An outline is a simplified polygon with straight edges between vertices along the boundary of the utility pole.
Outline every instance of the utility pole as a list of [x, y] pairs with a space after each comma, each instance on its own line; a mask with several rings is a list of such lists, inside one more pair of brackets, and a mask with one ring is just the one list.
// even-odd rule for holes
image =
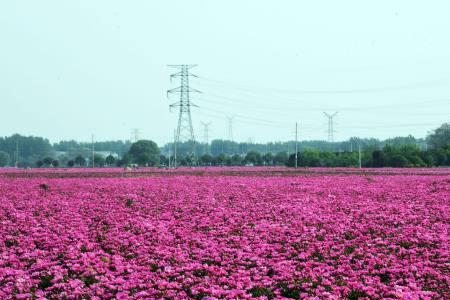
[[198, 107], [190, 101], [190, 93], [201, 93], [197, 90], [189, 87], [189, 78], [192, 77], [199, 77], [189, 72], [190, 69], [197, 65], [191, 65], [183, 64], [181, 65], [169, 65], [167, 66], [179, 69], [179, 72], [170, 75], [170, 79], [176, 78], [180, 78], [180, 86], [167, 91], [167, 97], [170, 94], [179, 94], [179, 101], [170, 105], [170, 109], [175, 107], [179, 107], [178, 125], [177, 126], [175, 138], [175, 153], [177, 152], [178, 144], [182, 141], [187, 141], [191, 143], [191, 155], [195, 156], [195, 139], [190, 108], [191, 106]]
[[232, 116], [228, 117], [227, 116], [228, 124], [228, 139], [230, 142], [231, 149], [231, 154], [233, 154], [234, 150], [234, 146], [233, 141], [234, 143], [233, 136], [233, 125], [234, 117], [230, 117]]
[[333, 143], [334, 141], [334, 122], [333, 118], [337, 115], [337, 112], [333, 113], [334, 114], [329, 114], [325, 112], [324, 111], [324, 115], [327, 117], [328, 121], [328, 142]]
[[359, 166], [360, 170], [362, 168], [361, 155], [361, 147], [360, 140], [358, 145], [359, 159]]
[[204, 135], [204, 139], [205, 147], [204, 152], [205, 154], [209, 154], [209, 150], [208, 152], [209, 146], [209, 127], [211, 124], [211, 122], [205, 123], [207, 122], [201, 122], [202, 127], [203, 125]]
[[298, 124], [296, 121], [295, 128], [295, 168], [299, 167], [298, 166]]
[[16, 149], [15, 153], [16, 151], [15, 156], [15, 167], [18, 168], [19, 162], [19, 145], [18, 134], [16, 137]]
[[228, 140], [232, 142], [233, 142], [233, 123], [234, 117], [227, 117], [228, 123]]
[[95, 155], [94, 140], [94, 136], [92, 133], [92, 139], [91, 143], [92, 147], [92, 168], [96, 167], [95, 166]]
[[168, 144], [168, 166], [169, 170], [171, 167], [171, 147], [169, 143]]
[[249, 137], [247, 141], [247, 142], [249, 146], [247, 150], [247, 152], [252, 151], [253, 147], [253, 138], [251, 137]]
[[174, 138], [173, 147], [174, 157], [173, 164], [173, 168], [176, 168], [177, 166], [177, 151], [176, 142], [177, 132], [178, 131], [174, 130]]

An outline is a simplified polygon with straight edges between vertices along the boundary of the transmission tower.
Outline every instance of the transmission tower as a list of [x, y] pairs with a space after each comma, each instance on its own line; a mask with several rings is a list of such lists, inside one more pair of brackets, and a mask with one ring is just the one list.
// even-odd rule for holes
[[200, 91], [189, 87], [189, 77], [199, 77], [189, 72], [190, 69], [197, 65], [189, 65], [183, 64], [181, 65], [167, 65], [179, 70], [179, 72], [170, 75], [170, 79], [176, 78], [180, 78], [180, 86], [167, 91], [167, 97], [170, 94], [179, 94], [179, 101], [170, 105], [170, 109], [175, 107], [179, 107], [179, 115], [175, 138], [174, 154], [176, 157], [178, 144], [186, 141], [191, 142], [191, 155], [195, 155], [195, 139], [190, 108], [193, 106], [198, 107], [190, 101], [190, 93], [200, 93]]
[[91, 139], [92, 155], [92, 168], [96, 167], [95, 166], [95, 151], [94, 140], [94, 136], [93, 134], [91, 135], [92, 141]]
[[228, 140], [232, 142], [233, 142], [233, 125], [234, 117], [227, 117], [228, 123]]
[[139, 138], [140, 134], [140, 130], [138, 128], [134, 128], [133, 130], [132, 128], [131, 135], [132, 141], [136, 142], [138, 141], [140, 137]]
[[328, 142], [334, 142], [334, 122], [333, 118], [337, 115], [337, 112], [333, 113], [334, 114], [329, 114], [325, 112], [324, 111], [324, 115], [327, 117], [328, 121]]
[[229, 149], [232, 155], [235, 151], [233, 134], [233, 125], [234, 117], [227, 117], [228, 123], [228, 140], [230, 141], [230, 145], [231, 149]]
[[209, 154], [209, 150], [208, 152], [209, 146], [209, 127], [211, 124], [211, 122], [205, 123], [206, 122], [201, 122], [202, 127], [203, 125], [204, 138], [205, 148], [204, 152], [205, 154]]

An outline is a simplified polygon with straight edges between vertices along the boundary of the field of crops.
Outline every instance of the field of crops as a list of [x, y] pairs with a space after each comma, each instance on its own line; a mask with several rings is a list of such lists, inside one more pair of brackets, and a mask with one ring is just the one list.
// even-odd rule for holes
[[133, 173], [120, 170], [84, 170], [0, 171], [0, 299], [286, 299], [450, 299], [450, 170], [397, 170], [305, 169], [295, 172], [285, 169], [244, 168], [226, 169], [212, 169], [168, 171], [142, 170]]

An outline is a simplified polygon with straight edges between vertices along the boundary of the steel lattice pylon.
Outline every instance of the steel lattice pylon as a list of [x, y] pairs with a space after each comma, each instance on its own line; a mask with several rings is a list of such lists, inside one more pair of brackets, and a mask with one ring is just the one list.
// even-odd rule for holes
[[334, 114], [329, 114], [324, 112], [324, 115], [327, 117], [328, 121], [328, 131], [327, 129], [328, 135], [328, 142], [333, 143], [334, 141], [334, 131], [335, 133], [334, 126], [334, 118], [337, 114], [337, 112], [333, 113]]
[[176, 88], [167, 91], [167, 95], [178, 93], [180, 97], [178, 102], [171, 104], [169, 108], [179, 107], [179, 112], [178, 123], [175, 135], [175, 145], [174, 150], [175, 164], [176, 162], [177, 149], [178, 143], [187, 141], [191, 142], [191, 155], [195, 156], [195, 138], [190, 107], [197, 106], [190, 101], [190, 93], [199, 93], [200, 91], [189, 87], [189, 77], [198, 77], [188, 71], [197, 65], [188, 65], [184, 64], [182, 65], [169, 65], [169, 67], [173, 67], [179, 69], [180, 71], [171, 75], [170, 78], [180, 78], [180, 86]]

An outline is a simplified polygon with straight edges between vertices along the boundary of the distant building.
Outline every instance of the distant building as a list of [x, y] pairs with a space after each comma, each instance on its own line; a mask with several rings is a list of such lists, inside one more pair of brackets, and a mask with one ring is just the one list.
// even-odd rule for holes
[[95, 151], [95, 154], [97, 154], [102, 156], [106, 158], [107, 157], [110, 155], [111, 155], [116, 159], [120, 158], [119, 157], [119, 154], [115, 153], [116, 152], [104, 151]]
[[60, 157], [65, 156], [67, 152], [65, 151], [55, 151], [55, 155], [57, 158]]

